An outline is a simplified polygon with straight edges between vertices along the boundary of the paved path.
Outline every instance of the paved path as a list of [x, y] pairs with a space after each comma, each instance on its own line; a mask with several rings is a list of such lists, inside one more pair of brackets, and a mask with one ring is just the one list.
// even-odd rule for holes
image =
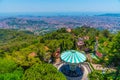
[[84, 69], [84, 73], [82, 79], [80, 80], [88, 80], [88, 76], [89, 72], [86, 67], [87, 66], [81, 65]]

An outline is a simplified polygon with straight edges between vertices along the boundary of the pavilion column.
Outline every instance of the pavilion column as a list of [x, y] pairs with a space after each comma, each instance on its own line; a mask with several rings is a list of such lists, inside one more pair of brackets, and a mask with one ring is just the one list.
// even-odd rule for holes
[[77, 66], [77, 64], [69, 64], [70, 68], [71, 71], [75, 71]]

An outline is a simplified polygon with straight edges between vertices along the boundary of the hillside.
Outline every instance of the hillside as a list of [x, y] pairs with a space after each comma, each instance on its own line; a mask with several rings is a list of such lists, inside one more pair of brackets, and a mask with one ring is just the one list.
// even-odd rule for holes
[[[60, 53], [64, 51], [72, 49], [80, 51], [83, 51], [87, 53], [86, 55], [90, 53], [94, 53], [94, 47], [96, 40], [96, 36], [99, 40], [99, 46], [103, 47], [102, 48], [98, 48], [98, 51], [102, 53], [104, 56], [103, 58], [99, 58], [98, 56], [99, 61], [93, 59], [93, 63], [95, 63], [103, 65], [110, 65], [111, 63], [115, 64], [112, 66], [117, 67], [119, 67], [119, 63], [120, 55], [118, 54], [120, 46], [119, 45], [120, 33], [114, 34], [111, 33], [107, 30], [100, 31], [95, 29], [96, 28], [84, 27], [79, 27], [70, 31], [66, 30], [66, 28], [62, 28], [58, 30], [52, 32], [48, 34], [38, 36], [32, 35], [34, 34], [25, 31], [11, 30], [6, 30], [0, 29], [0, 54], [0, 80], [6, 80], [6, 78], [9, 80], [13, 79], [14, 77], [14, 80], [29, 80], [33, 79], [38, 80], [38, 79], [47, 80], [51, 79], [58, 80], [66, 80], [65, 76], [60, 72], [52, 65], [55, 61], [56, 57], [55, 58], [54, 54], [59, 47], [60, 49]], [[100, 80], [104, 79], [99, 76], [101, 73], [95, 71], [89, 75], [91, 80], [95, 78], [99, 78]], [[108, 73], [107, 71], [106, 75], [109, 75], [105, 77], [109, 79], [112, 76], [116, 76], [114, 72]], [[79, 41], [79, 39], [83, 39], [84, 44], [82, 47], [77, 44]], [[113, 80], [114, 77], [112, 77]], [[49, 61], [50, 59], [50, 63]]]
[[9, 42], [14, 42], [14, 40], [20, 41], [19, 37], [20, 39], [22, 37], [21, 41], [22, 39], [24, 42], [24, 40], [31, 37], [32, 38], [34, 36], [33, 33], [32, 33], [28, 31], [22, 31], [14, 30], [4, 29], [0, 29], [0, 44], [5, 44]]

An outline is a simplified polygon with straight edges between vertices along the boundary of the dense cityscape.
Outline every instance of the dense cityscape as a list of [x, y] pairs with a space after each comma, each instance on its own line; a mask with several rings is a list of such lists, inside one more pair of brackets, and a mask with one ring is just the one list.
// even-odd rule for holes
[[84, 25], [87, 26], [99, 29], [100, 30], [107, 29], [111, 32], [115, 33], [118, 30], [120, 30], [120, 17], [115, 14], [108, 14], [106, 15], [89, 16], [47, 16], [49, 17], [43, 16], [29, 16], [19, 17], [21, 16], [17, 17], [18, 16], [14, 17], [2, 18], [0, 20], [0, 28], [9, 29], [14, 29], [27, 30], [33, 32], [41, 33], [42, 32], [48, 32], [59, 29], [63, 27], [70, 28], [74, 28], [84, 26]]

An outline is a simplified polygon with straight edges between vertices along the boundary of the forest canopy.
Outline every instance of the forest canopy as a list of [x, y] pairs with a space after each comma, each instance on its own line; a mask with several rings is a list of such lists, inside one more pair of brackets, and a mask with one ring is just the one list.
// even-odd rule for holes
[[[35, 35], [32, 33], [28, 31], [10, 30], [0, 29], [0, 80], [10, 80], [39, 80], [37, 79], [44, 80], [52, 80], [50, 79], [59, 80], [66, 80], [65, 76], [55, 68], [52, 64], [45, 60], [50, 60], [52, 57], [52, 63], [54, 60], [53, 54], [59, 47], [61, 50], [61, 52], [66, 50], [73, 49], [84, 51], [86, 51], [86, 49], [90, 49], [88, 51], [89, 53], [94, 52], [94, 47], [96, 39], [97, 36], [99, 39], [99, 46], [98, 51], [102, 53], [104, 55], [103, 57], [98, 63], [102, 64], [106, 66], [112, 63], [115, 64], [112, 66], [118, 67], [118, 71], [120, 71], [119, 66], [120, 64], [118, 60], [120, 60], [120, 44], [119, 46], [120, 40], [120, 32], [119, 32], [115, 34], [110, 33], [108, 30], [104, 30], [100, 31], [94, 28], [86, 27], [77, 27], [79, 28], [72, 29], [72, 31], [67, 33], [66, 28], [62, 28], [53, 32], [42, 35]], [[81, 48], [75, 45], [80, 38], [88, 38], [84, 40], [85, 45]], [[92, 80], [98, 76], [96, 73], [96, 77], [91, 77], [97, 72], [94, 72], [90, 74], [91, 78]], [[120, 74], [115, 74], [118, 75]]]

